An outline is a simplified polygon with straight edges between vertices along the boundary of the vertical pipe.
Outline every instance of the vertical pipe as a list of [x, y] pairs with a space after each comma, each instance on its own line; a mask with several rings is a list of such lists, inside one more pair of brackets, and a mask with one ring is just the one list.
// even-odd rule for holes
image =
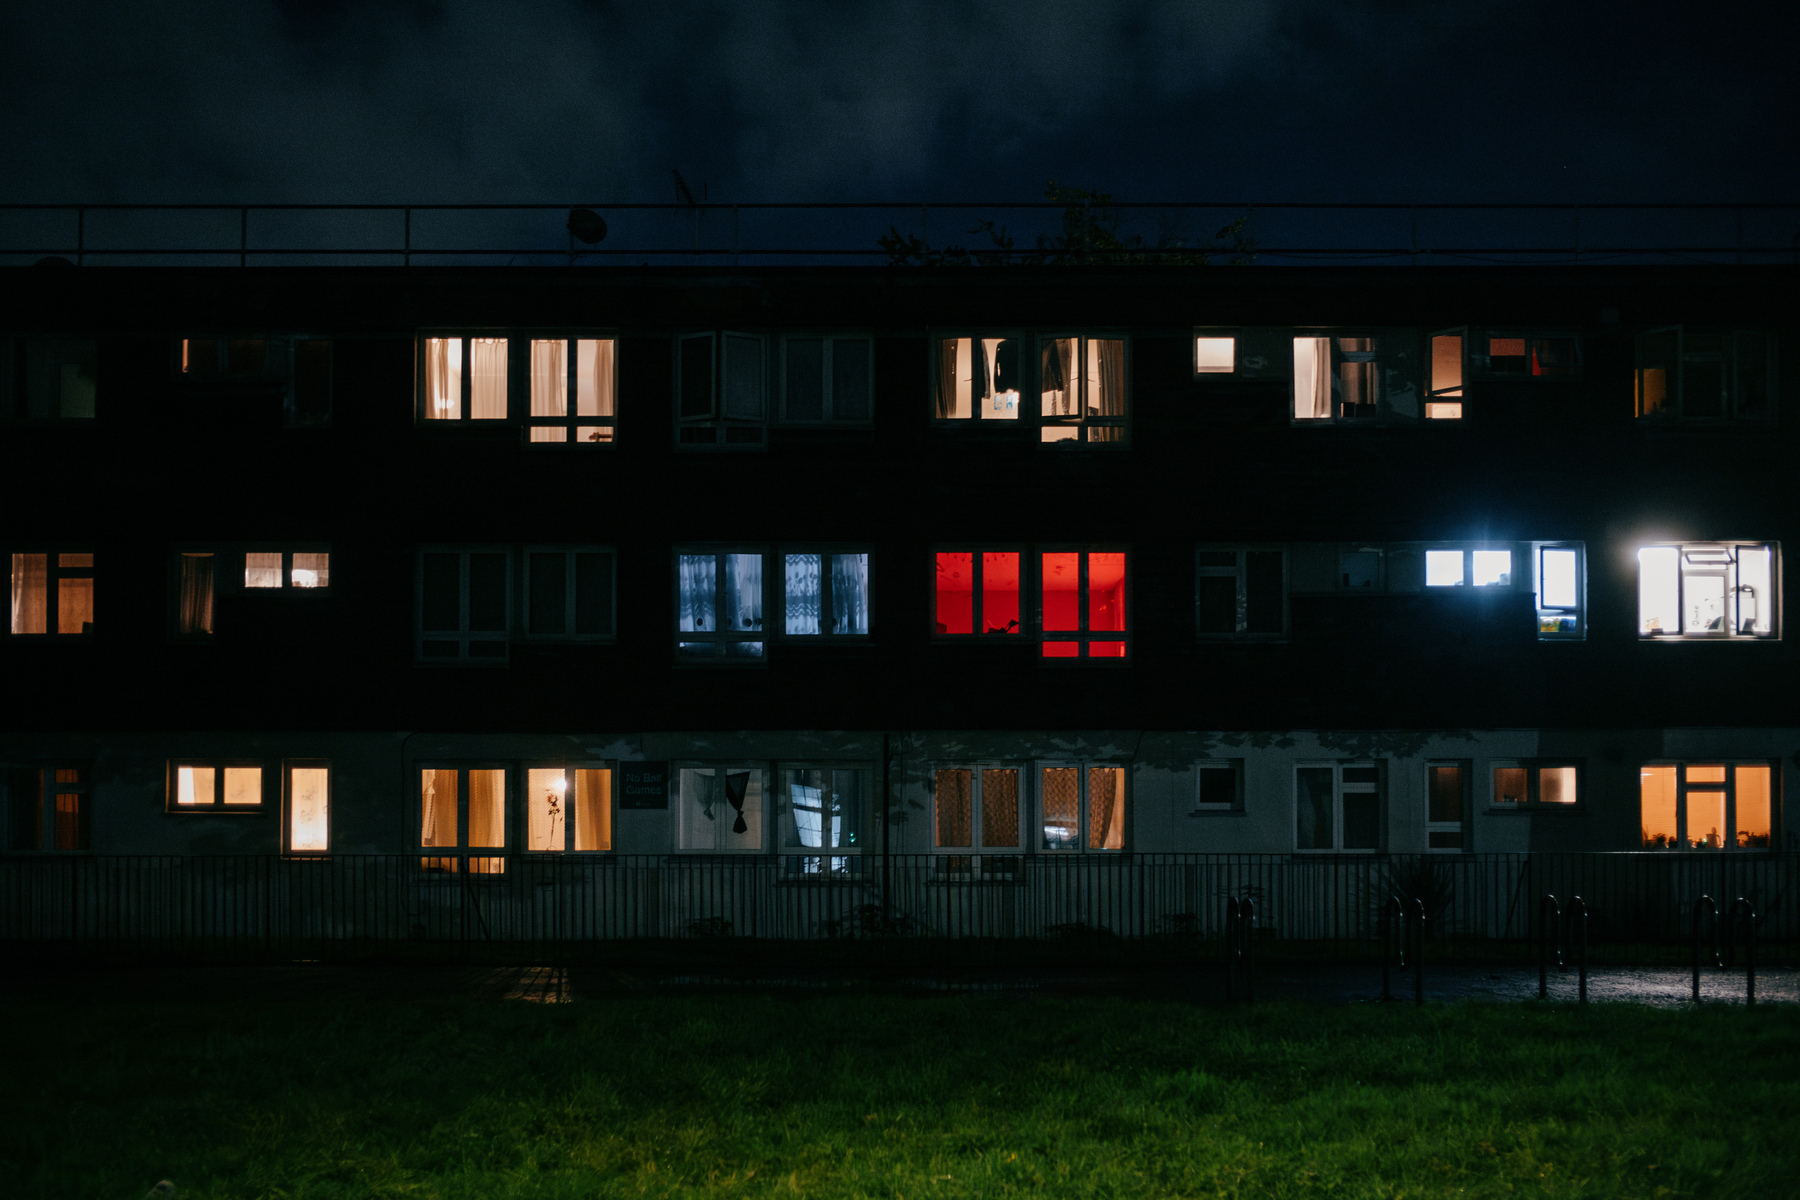
[[240, 208], [240, 267], [247, 266], [247, 238], [248, 206]]

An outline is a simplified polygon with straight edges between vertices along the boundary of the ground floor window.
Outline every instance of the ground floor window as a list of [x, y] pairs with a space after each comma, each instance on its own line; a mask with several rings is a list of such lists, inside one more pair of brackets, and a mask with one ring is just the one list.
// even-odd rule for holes
[[1046, 851], [1104, 851], [1124, 849], [1126, 770], [1120, 766], [1087, 765], [1049, 765], [1039, 768], [1039, 795], [1042, 819], [1041, 848]]
[[1431, 850], [1464, 851], [1469, 850], [1468, 821], [1470, 810], [1468, 795], [1471, 772], [1467, 763], [1435, 763], [1427, 765], [1428, 783], [1427, 810], [1427, 847]]
[[938, 863], [939, 875], [950, 878], [1010, 878], [1018, 873], [1018, 854], [1022, 848], [1021, 771], [1015, 766], [941, 766], [933, 772], [934, 849], [948, 856]]
[[245, 761], [220, 761], [178, 760], [170, 764], [168, 808], [172, 812], [248, 811], [261, 809], [264, 803], [263, 786], [264, 771], [260, 763]]
[[1381, 768], [1374, 763], [1340, 763], [1328, 765], [1304, 765], [1296, 768], [1296, 848], [1300, 850], [1374, 851], [1381, 848]]
[[418, 806], [422, 870], [433, 873], [446, 874], [499, 875], [505, 872], [507, 770], [502, 767], [466, 767], [440, 766], [419, 769]]
[[1579, 800], [1579, 768], [1574, 764], [1539, 763], [1519, 764], [1494, 764], [1492, 799], [1496, 807], [1520, 807], [1530, 805], [1557, 807], [1572, 806]]
[[543, 853], [580, 852], [602, 852], [612, 850], [613, 781], [611, 768], [597, 765], [530, 767], [526, 771], [526, 850]]
[[803, 875], [839, 875], [856, 873], [858, 858], [870, 842], [867, 814], [870, 771], [855, 768], [787, 767], [780, 772], [781, 795], [779, 803], [785, 871]]
[[1641, 846], [1646, 849], [1768, 849], [1772, 844], [1772, 770], [1769, 764], [1681, 764], [1647, 764], [1640, 771], [1641, 819]]
[[299, 760], [285, 763], [283, 769], [284, 797], [286, 809], [285, 832], [286, 851], [297, 854], [322, 854], [330, 849], [330, 764], [315, 760]]
[[12, 851], [85, 851], [91, 849], [91, 769], [84, 764], [70, 764], [6, 769], [0, 779], [4, 802], [4, 847]]
[[766, 773], [761, 767], [746, 765], [685, 765], [679, 770], [679, 846], [682, 851], [709, 852], [758, 852], [764, 849]]

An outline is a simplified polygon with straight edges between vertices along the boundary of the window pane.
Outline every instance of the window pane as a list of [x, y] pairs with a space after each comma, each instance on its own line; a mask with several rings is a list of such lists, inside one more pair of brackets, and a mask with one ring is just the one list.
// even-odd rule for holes
[[460, 618], [459, 587], [459, 555], [452, 553], [427, 553], [422, 556], [422, 629], [429, 631], [458, 631]]
[[726, 611], [722, 614], [728, 629], [735, 631], [762, 630], [763, 620], [762, 555], [750, 553], [732, 553], [724, 555]]
[[228, 767], [224, 769], [224, 801], [225, 805], [249, 806], [260, 805], [262, 801], [261, 767]]
[[1015, 848], [1019, 846], [1018, 770], [1013, 769], [991, 769], [982, 771], [981, 790], [981, 835], [983, 848]]
[[839, 554], [831, 556], [832, 582], [831, 594], [832, 622], [831, 632], [844, 635], [866, 635], [869, 631], [869, 587], [867, 554]]
[[507, 370], [508, 344], [505, 338], [471, 338], [470, 343], [471, 402], [471, 417], [475, 419], [504, 419], [507, 415]]
[[261, 339], [233, 339], [228, 342], [227, 359], [227, 370], [229, 374], [241, 376], [263, 374], [266, 362], [266, 342]]
[[763, 377], [762, 344], [759, 338], [729, 334], [724, 337], [725, 355], [723, 378], [723, 416], [742, 419], [760, 419], [763, 415]]
[[281, 552], [246, 552], [245, 557], [244, 587], [249, 588], [278, 588], [282, 586], [283, 557]]
[[871, 411], [872, 345], [868, 339], [837, 339], [832, 342], [832, 418], [839, 421], [868, 420]]
[[1022, 555], [1010, 552], [983, 552], [982, 557], [982, 630], [987, 633], [1022, 633], [1020, 615], [1020, 574]]
[[1088, 657], [1093, 658], [1126, 658], [1126, 643], [1122, 641], [1110, 641], [1094, 640], [1088, 644]]
[[1459, 822], [1463, 820], [1463, 795], [1464, 789], [1463, 768], [1455, 765], [1437, 765], [1430, 767], [1428, 813], [1428, 822]]
[[1771, 769], [1766, 766], [1736, 766], [1735, 771], [1735, 838], [1737, 847], [1768, 849], [1771, 844]]
[[1429, 390], [1434, 395], [1460, 395], [1463, 384], [1463, 338], [1459, 335], [1438, 335], [1431, 338], [1431, 376]]
[[1210, 634], [1232, 634], [1237, 632], [1237, 580], [1235, 575], [1203, 575], [1197, 580], [1199, 632]]
[[1246, 595], [1246, 632], [1253, 634], [1280, 634], [1283, 629], [1283, 554], [1279, 551], [1253, 551], [1246, 551], [1245, 591]]
[[1093, 552], [1088, 555], [1088, 629], [1097, 632], [1122, 632], [1126, 630], [1126, 554], [1119, 552]]
[[1672, 766], [1644, 766], [1640, 772], [1640, 818], [1642, 847], [1648, 849], [1669, 849], [1678, 847], [1676, 767]]
[[863, 836], [863, 780], [865, 772], [857, 770], [833, 770], [831, 774], [831, 824], [826, 831], [832, 836], [827, 845], [842, 848], [861, 848], [865, 843]]
[[1491, 371], [1500, 374], [1526, 374], [1528, 369], [1526, 343], [1524, 337], [1490, 337], [1489, 342], [1489, 366]]
[[1530, 372], [1534, 377], [1555, 378], [1575, 377], [1579, 372], [1579, 358], [1577, 340], [1573, 337], [1540, 337], [1532, 340]]
[[505, 769], [470, 769], [468, 773], [468, 843], [469, 847], [501, 847], [505, 845]]
[[829, 804], [823, 770], [794, 770], [789, 773], [788, 794], [789, 819], [783, 844], [789, 848], [820, 848], [831, 843], [826, 841], [827, 809]]
[[567, 343], [560, 339], [533, 339], [530, 344], [530, 412], [532, 417], [547, 418], [559, 418], [567, 415]]
[[297, 588], [324, 588], [329, 586], [329, 553], [309, 552], [295, 552], [292, 556], [291, 585]]
[[1080, 657], [1080, 643], [1076, 641], [1045, 641], [1042, 647], [1042, 656], [1048, 658], [1075, 658]]
[[713, 339], [710, 335], [683, 337], [680, 347], [680, 417], [685, 418], [707, 417], [713, 414]]
[[215, 801], [215, 773], [212, 767], [181, 766], [177, 770], [177, 802], [178, 806], [212, 805]]
[[537, 635], [561, 635], [567, 633], [567, 555], [561, 552], [534, 552], [529, 555], [529, 590], [530, 594], [529, 631]]
[[12, 558], [11, 577], [11, 632], [17, 634], [40, 634], [48, 632], [47, 586], [48, 570], [48, 556], [43, 554], [14, 554]]
[[1235, 337], [1195, 337], [1195, 373], [1232, 373], [1235, 369]]
[[1578, 551], [1568, 548], [1544, 548], [1541, 553], [1541, 605], [1552, 608], [1573, 609], [1579, 607]]
[[1697, 553], [1690, 549], [1683, 552], [1681, 565], [1683, 606], [1681, 632], [1686, 633], [1728, 633], [1731, 627], [1727, 606], [1732, 597], [1730, 576], [1732, 572], [1727, 551]]
[[293, 767], [289, 771], [290, 807], [290, 849], [297, 851], [323, 851], [328, 849], [328, 769], [320, 767]]
[[1495, 803], [1524, 803], [1527, 799], [1527, 788], [1528, 774], [1525, 767], [1500, 767], [1494, 769], [1494, 785], [1493, 798]]
[[1687, 820], [1686, 833], [1688, 846], [1692, 848], [1718, 849], [1723, 847], [1726, 827], [1725, 794], [1722, 790], [1689, 790], [1686, 795]]
[[1089, 339], [1085, 341], [1086, 351], [1085, 409], [1087, 415], [1099, 418], [1126, 416], [1125, 362], [1125, 342], [1120, 339]]
[[1463, 404], [1459, 401], [1451, 402], [1428, 402], [1425, 406], [1425, 415], [1427, 419], [1436, 420], [1440, 419], [1457, 420], [1463, 418]]
[[580, 768], [573, 772], [575, 779], [575, 799], [568, 811], [570, 848], [576, 851], [598, 852], [611, 850], [611, 806], [612, 772], [609, 768]]
[[567, 780], [562, 768], [532, 768], [527, 771], [527, 850], [537, 852], [559, 852], [564, 850], [567, 831], [565, 812]]
[[507, 629], [507, 584], [506, 555], [499, 553], [470, 553], [468, 557], [469, 581], [469, 627], [470, 631], [503, 632]]
[[1577, 799], [1576, 768], [1571, 766], [1539, 767], [1539, 801], [1546, 804], [1574, 804]]
[[1205, 805], [1222, 805], [1235, 806], [1237, 802], [1237, 773], [1235, 768], [1203, 767], [1198, 771], [1198, 803]]
[[576, 342], [577, 372], [577, 415], [587, 417], [610, 417], [615, 414], [614, 399], [614, 365], [615, 343], [612, 339], [581, 339]]
[[1378, 850], [1380, 840], [1379, 817], [1379, 795], [1373, 792], [1347, 792], [1342, 796], [1343, 812], [1343, 847], [1347, 850]]
[[182, 345], [182, 374], [192, 377], [216, 376], [218, 369], [218, 339], [184, 339]]
[[1019, 343], [1016, 339], [990, 339], [975, 341], [976, 373], [980, 388], [980, 415], [985, 419], [1018, 419], [1020, 414]]
[[1300, 849], [1332, 849], [1334, 845], [1333, 828], [1333, 770], [1329, 767], [1296, 769], [1296, 846]]
[[940, 847], [972, 847], [972, 798], [973, 772], [967, 769], [936, 770], [934, 780], [935, 804], [935, 846]]
[[1722, 764], [1704, 765], [1697, 764], [1686, 767], [1685, 777], [1686, 783], [1722, 784], [1726, 782], [1728, 768]]
[[824, 340], [817, 338], [795, 338], [786, 342], [786, 416], [794, 420], [821, 420], [824, 416]]
[[710, 632], [718, 630], [715, 614], [716, 600], [716, 556], [711, 554], [697, 555], [680, 555], [679, 560], [679, 629], [684, 632]]
[[613, 559], [609, 553], [576, 553], [575, 558], [576, 580], [575, 633], [579, 635], [610, 635], [613, 631]]
[[461, 338], [426, 338], [426, 399], [425, 416], [429, 419], [460, 419], [462, 412], [463, 343]]
[[1065, 552], [1042, 554], [1042, 587], [1043, 629], [1057, 631], [1077, 631], [1081, 628], [1079, 608], [1080, 600], [1079, 581], [1080, 554]]
[[1117, 767], [1093, 767], [1088, 769], [1088, 818], [1087, 847], [1091, 850], [1121, 850], [1123, 845], [1125, 771]]
[[1736, 620], [1738, 632], [1743, 635], [1766, 636], [1773, 632], [1772, 620], [1775, 604], [1772, 582], [1772, 551], [1768, 546], [1738, 547], [1737, 555], [1738, 563], [1736, 595], [1737, 605]]
[[426, 847], [453, 847], [457, 845], [458, 805], [457, 780], [458, 772], [452, 769], [423, 769], [421, 773], [421, 822], [420, 845]]
[[1043, 821], [1043, 848], [1047, 850], [1072, 850], [1078, 846], [1079, 804], [1079, 775], [1077, 767], [1052, 767], [1041, 770], [1040, 780]]
[[1079, 398], [1080, 386], [1075, 357], [1079, 343], [1075, 338], [1055, 338], [1041, 342], [1040, 363], [1040, 414], [1045, 417], [1075, 418], [1081, 415]]
[[1678, 550], [1673, 547], [1647, 547], [1639, 550], [1639, 633], [1644, 634], [1671, 634], [1680, 630], [1678, 590]]
[[936, 402], [935, 416], [940, 419], [968, 419], [971, 415], [971, 394], [973, 386], [973, 347], [972, 338], [944, 339], [937, 342]]
[[974, 555], [967, 552], [939, 552], [936, 556], [935, 622], [939, 634], [965, 634], [973, 632], [973, 611]]
[[1755, 419], [1770, 415], [1772, 395], [1770, 384], [1770, 338], [1762, 332], [1740, 331], [1732, 339], [1735, 353], [1734, 406], [1733, 415], [1740, 419]]
[[69, 793], [57, 792], [53, 798], [53, 848], [57, 850], [85, 850], [89, 848], [88, 807], [87, 796], [83, 793]]
[[1508, 550], [1477, 550], [1472, 552], [1473, 586], [1511, 586], [1512, 553]]
[[790, 554], [785, 556], [784, 614], [785, 632], [791, 635], [816, 635], [820, 633], [820, 614], [822, 598], [821, 556], [817, 554]]
[[1463, 582], [1463, 550], [1427, 550], [1426, 555], [1426, 583], [1428, 587], [1461, 586]]
[[57, 631], [64, 634], [72, 634], [90, 632], [93, 625], [94, 613], [94, 580], [90, 578], [73, 578], [65, 576], [58, 580], [58, 608]]
[[1678, 331], [1668, 330], [1638, 336], [1637, 347], [1636, 391], [1638, 416], [1675, 412], [1676, 404], [1674, 385], [1677, 378]]

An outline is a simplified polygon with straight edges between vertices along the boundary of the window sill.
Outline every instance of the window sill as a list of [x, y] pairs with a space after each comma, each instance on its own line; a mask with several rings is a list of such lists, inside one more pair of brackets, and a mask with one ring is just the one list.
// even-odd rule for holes
[[1189, 818], [1243, 817], [1247, 815], [1245, 808], [1231, 806], [1220, 806], [1216, 807], [1197, 807], [1190, 810], [1184, 815]]
[[164, 808], [165, 815], [192, 816], [265, 816], [275, 812], [274, 805], [237, 805], [228, 807], [223, 805], [196, 805]]
[[1583, 811], [1581, 804], [1563, 804], [1522, 803], [1518, 804], [1490, 804], [1485, 811], [1490, 814], [1524, 813], [1537, 812], [1572, 812]]

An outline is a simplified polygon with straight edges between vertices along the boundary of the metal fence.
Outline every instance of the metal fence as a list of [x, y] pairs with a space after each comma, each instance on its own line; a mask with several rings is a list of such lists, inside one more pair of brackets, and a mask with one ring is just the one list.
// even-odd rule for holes
[[499, 873], [427, 871], [418, 855], [338, 855], [317, 859], [264, 856], [41, 856], [0, 858], [0, 941], [14, 945], [146, 952], [324, 957], [362, 953], [468, 951], [523, 957], [649, 941], [674, 944], [1007, 941], [1155, 951], [1221, 939], [1230, 897], [1255, 898], [1260, 948], [1326, 957], [1371, 957], [1379, 952], [1382, 909], [1392, 896], [1423, 901], [1431, 954], [1505, 957], [1531, 951], [1542, 895], [1582, 896], [1590, 912], [1595, 961], [1677, 961], [1689, 941], [1692, 905], [1700, 895], [1748, 898], [1758, 917], [1758, 939], [1773, 962], [1793, 957], [1800, 938], [1794, 902], [1800, 854], [1617, 853], [1605, 854], [1317, 856], [1140, 854], [1067, 857], [902, 855], [836, 859], [667, 855], [509, 858]]

